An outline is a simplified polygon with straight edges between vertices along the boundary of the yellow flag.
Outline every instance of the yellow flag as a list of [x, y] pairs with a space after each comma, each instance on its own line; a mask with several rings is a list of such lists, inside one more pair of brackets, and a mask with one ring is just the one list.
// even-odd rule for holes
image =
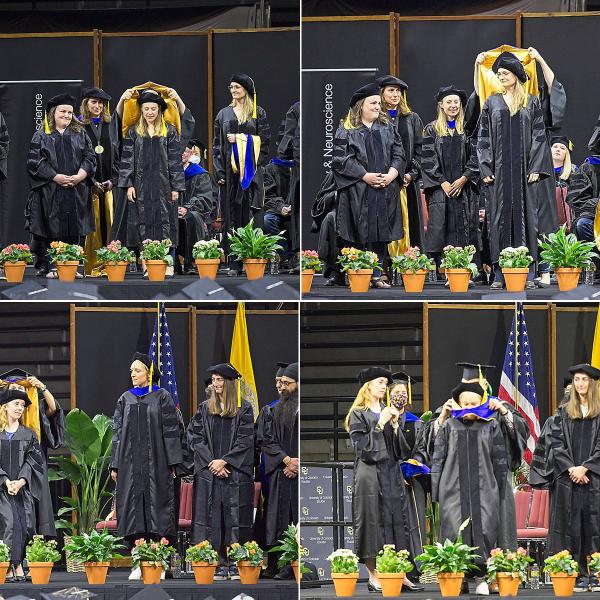
[[241, 386], [241, 392], [242, 398], [250, 402], [253, 408], [254, 418], [257, 418], [259, 409], [258, 398], [254, 376], [250, 348], [245, 312], [245, 306], [243, 302], [239, 302], [237, 306], [235, 323], [233, 333], [230, 357], [230, 363], [242, 375]]
[[591, 364], [593, 367], [600, 368], [600, 309], [597, 315], [594, 338], [592, 352], [591, 360]]

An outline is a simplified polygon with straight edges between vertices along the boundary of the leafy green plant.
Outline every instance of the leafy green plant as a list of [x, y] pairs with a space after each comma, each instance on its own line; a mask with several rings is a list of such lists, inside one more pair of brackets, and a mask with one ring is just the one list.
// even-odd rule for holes
[[375, 269], [378, 265], [378, 257], [376, 253], [364, 250], [360, 250], [352, 247], [346, 247], [342, 249], [337, 261], [341, 266], [341, 271], [365, 269]]
[[0, 540], [0, 562], [9, 562], [10, 556], [10, 549], [9, 547], [4, 541]]
[[255, 228], [253, 219], [245, 226], [234, 229], [228, 234], [229, 242], [230, 254], [234, 256], [239, 260], [248, 259], [268, 259], [276, 255], [277, 251], [284, 249], [278, 242], [284, 239], [280, 234], [274, 235], [266, 234], [259, 228]]
[[54, 563], [60, 560], [61, 556], [60, 552], [57, 549], [57, 544], [56, 540], [44, 541], [43, 535], [34, 535], [32, 540], [26, 545], [26, 557], [28, 562]]
[[440, 266], [445, 269], [466, 269], [470, 270], [473, 276], [477, 276], [477, 265], [471, 261], [477, 249], [472, 245], [461, 247], [455, 247], [450, 245], [443, 248], [443, 257]]
[[215, 564], [218, 560], [218, 554], [207, 539], [197, 544], [188, 548], [186, 552], [186, 560], [193, 563], [206, 562], [210, 564]]
[[282, 537], [279, 541], [279, 545], [270, 549], [269, 552], [282, 552], [278, 559], [278, 568], [282, 568], [284, 566], [293, 562], [300, 562], [300, 557], [301, 551], [298, 539], [298, 531], [294, 524], [290, 524], [283, 533]]
[[152, 563], [156, 566], [161, 566], [166, 571], [169, 566], [169, 556], [175, 552], [175, 548], [171, 547], [167, 539], [163, 537], [160, 542], [152, 541], [148, 541], [144, 538], [140, 538], [135, 540], [131, 555], [134, 567], [140, 567], [141, 562], [148, 562]]
[[435, 270], [435, 262], [426, 255], [421, 253], [419, 248], [415, 246], [416, 247], [409, 247], [403, 254], [392, 258], [392, 269], [401, 273], [413, 273], [422, 270]]
[[302, 271], [311, 270], [317, 272], [321, 271], [321, 262], [319, 256], [317, 252], [313, 250], [303, 250], [300, 254], [300, 265]]
[[500, 268], [528, 268], [534, 259], [529, 253], [528, 247], [521, 246], [516, 248], [510, 247], [505, 248], [500, 252], [499, 259], [499, 264]]
[[214, 239], [209, 240], [200, 240], [193, 245], [192, 253], [193, 258], [198, 260], [213, 259], [220, 259], [225, 255], [219, 244], [218, 240]]
[[0, 253], [0, 265], [1, 265], [7, 262], [14, 263], [23, 261], [27, 263], [31, 263], [33, 259], [30, 248], [27, 244], [11, 244], [4, 248]]
[[65, 551], [69, 553], [69, 557], [83, 562], [110, 562], [112, 558], [116, 556], [116, 550], [125, 548], [125, 545], [119, 543], [123, 538], [112, 535], [106, 529], [98, 533], [95, 529], [88, 533], [73, 536], [68, 544], [65, 545]]
[[327, 559], [331, 562], [331, 573], [339, 573], [346, 574], [358, 572], [358, 557], [349, 549], [342, 549], [335, 550]]
[[467, 518], [459, 528], [456, 543], [447, 539], [442, 543], [438, 542], [432, 545], [425, 545], [423, 548], [424, 552], [414, 558], [416, 561], [420, 562], [422, 571], [426, 571], [434, 573], [465, 573], [475, 568], [475, 559], [479, 556], [473, 552], [479, 547], [471, 547], [463, 543], [462, 538], [462, 532], [469, 523], [470, 518]]
[[74, 244], [70, 244], [60, 241], [52, 241], [47, 252], [51, 263], [61, 262], [86, 260], [84, 250], [81, 246]]
[[566, 573], [569, 575], [576, 575], [578, 572], [578, 564], [572, 557], [568, 550], [564, 550], [545, 559], [544, 564], [544, 572], [548, 572], [551, 574], [562, 573]]
[[135, 261], [135, 254], [126, 247], [123, 247], [119, 240], [114, 240], [103, 247], [96, 250], [96, 256], [98, 261], [104, 264], [120, 262], [131, 262]]
[[60, 497], [66, 505], [58, 510], [58, 517], [71, 513], [72, 520], [58, 519], [55, 527], [69, 530], [71, 534], [93, 530], [113, 496], [106, 490], [110, 479], [108, 472], [112, 444], [113, 428], [112, 419], [102, 414], [97, 415], [92, 419], [83, 411], [74, 408], [66, 415], [66, 445], [73, 458], [57, 456], [58, 469], [49, 469], [49, 480], [67, 479], [72, 484], [73, 496]]
[[377, 573], [407, 573], [413, 570], [413, 565], [409, 559], [409, 554], [408, 550], [402, 550], [396, 551], [395, 545], [384, 545], [383, 549], [378, 554], [376, 558], [376, 569]]
[[562, 225], [557, 232], [542, 236], [543, 239], [538, 240], [541, 249], [540, 256], [541, 261], [548, 263], [552, 269], [561, 268], [584, 268], [590, 266], [592, 258], [600, 256], [594, 250], [596, 246], [595, 242], [588, 242], [577, 240], [576, 235], [572, 233], [566, 234], [566, 225]]
[[519, 578], [521, 582], [526, 580], [528, 564], [533, 562], [532, 558], [528, 556], [526, 551], [522, 548], [518, 548], [516, 552], [508, 550], [503, 550], [499, 548], [495, 548], [490, 551], [490, 555], [487, 561], [487, 577], [490, 582], [496, 579], [496, 573], [505, 573], [515, 575]]
[[250, 541], [241, 545], [238, 543], [234, 543], [228, 548], [227, 553], [228, 558], [234, 562], [249, 562], [251, 566], [257, 566], [262, 565], [264, 555], [263, 551], [255, 541]]
[[168, 266], [173, 266], [173, 257], [169, 253], [172, 243], [170, 239], [162, 240], [153, 240], [147, 239], [142, 242], [142, 249], [139, 256], [144, 260], [161, 260], [167, 262]]

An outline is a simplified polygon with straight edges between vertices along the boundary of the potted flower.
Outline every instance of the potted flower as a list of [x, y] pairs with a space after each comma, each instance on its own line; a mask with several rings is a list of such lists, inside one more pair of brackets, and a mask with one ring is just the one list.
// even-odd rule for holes
[[528, 556], [526, 551], [522, 548], [518, 548], [516, 552], [496, 548], [491, 550], [489, 558], [487, 560], [487, 573], [488, 581], [497, 580], [500, 596], [517, 596], [520, 582], [525, 582], [528, 564], [534, 561]]
[[5, 541], [0, 540], [0, 585], [4, 584], [8, 569], [10, 565], [10, 548], [3, 542]]
[[243, 261], [245, 268], [248, 280], [261, 279], [264, 275], [264, 270], [269, 259], [274, 257], [277, 251], [284, 249], [278, 242], [284, 239], [282, 235], [272, 235], [266, 234], [259, 228], [254, 227], [253, 218], [246, 226], [235, 229], [228, 234], [229, 242], [230, 254]]
[[228, 548], [227, 553], [228, 558], [237, 564], [241, 584], [256, 584], [258, 581], [263, 560], [263, 551], [255, 541], [250, 541], [241, 545], [238, 543], [234, 543]]
[[74, 282], [80, 261], [85, 260], [84, 255], [84, 250], [81, 246], [74, 244], [70, 244], [60, 241], [52, 241], [48, 250], [48, 254], [51, 262], [56, 264], [59, 280], [67, 282]]
[[555, 596], [572, 596], [578, 572], [578, 566], [576, 561], [572, 557], [569, 551], [564, 550], [556, 554], [545, 559], [544, 564], [544, 572], [549, 572], [552, 582]]
[[48, 584], [54, 563], [60, 560], [61, 556], [57, 549], [57, 544], [56, 540], [43, 541], [43, 535], [34, 535], [32, 540], [26, 545], [26, 556], [31, 577], [33, 584]]
[[317, 252], [313, 250], [303, 250], [300, 255], [301, 279], [301, 290], [304, 295], [310, 292], [313, 279], [315, 273], [321, 271], [321, 263]]
[[89, 533], [73, 536], [68, 544], [65, 545], [65, 552], [69, 552], [71, 557], [83, 562], [89, 584], [104, 584], [106, 579], [111, 560], [116, 554], [116, 550], [125, 547], [119, 543], [123, 538], [114, 536], [106, 530], [98, 532], [94, 529]]
[[162, 240], [151, 240], [147, 239], [142, 242], [142, 248], [140, 255], [145, 262], [149, 281], [164, 281], [166, 273], [167, 266], [173, 266], [173, 258], [169, 253], [172, 243], [170, 239]]
[[476, 251], [475, 247], [471, 245], [463, 247], [456, 247], [448, 245], [443, 250], [443, 258], [440, 266], [445, 269], [446, 276], [449, 282], [451, 292], [467, 292], [470, 276], [477, 276], [477, 266], [471, 261]]
[[107, 274], [109, 281], [118, 282], [124, 281], [126, 270], [128, 263], [135, 261], [135, 254], [126, 247], [124, 248], [119, 240], [114, 240], [103, 247], [96, 250], [97, 261], [102, 264]]
[[198, 271], [199, 277], [206, 277], [212, 280], [216, 279], [217, 274], [220, 262], [224, 259], [224, 252], [215, 238], [210, 240], [201, 240], [195, 243], [192, 249], [192, 254]]
[[443, 543], [439, 542], [432, 545], [427, 545], [423, 547], [424, 552], [414, 559], [421, 563], [422, 571], [436, 573], [442, 596], [447, 597], [459, 596], [463, 579], [466, 572], [475, 568], [475, 559], [479, 556], [473, 552], [478, 547], [471, 547], [463, 543], [461, 533], [468, 524], [470, 519], [468, 517], [460, 526], [456, 542], [446, 539]]
[[162, 572], [168, 569], [170, 555], [175, 552], [175, 549], [169, 545], [169, 541], [163, 537], [159, 542], [150, 540], [148, 541], [144, 538], [140, 538], [135, 541], [131, 554], [134, 567], [141, 568], [143, 580], [144, 584], [159, 584]]
[[533, 261], [533, 257], [529, 253], [528, 247], [521, 246], [516, 248], [510, 247], [505, 248], [500, 252], [499, 259], [499, 265], [502, 271], [506, 286], [507, 291], [514, 292], [520, 292], [524, 291], [530, 265]]
[[379, 552], [376, 558], [376, 567], [377, 577], [381, 585], [383, 596], [400, 596], [405, 574], [413, 570], [413, 566], [409, 559], [409, 554], [408, 550], [404, 550], [396, 551], [395, 545], [384, 545], [383, 549]]
[[353, 595], [355, 590], [359, 575], [358, 558], [351, 550], [341, 548], [333, 552], [328, 558], [331, 563], [331, 573], [335, 588], [336, 595], [340, 597], [349, 597]]
[[369, 288], [374, 269], [378, 267], [378, 257], [376, 253], [351, 247], [343, 247], [337, 261], [341, 266], [341, 271], [347, 271], [351, 290], [353, 292], [367, 292]]
[[410, 247], [401, 255], [392, 258], [392, 269], [401, 273], [406, 292], [422, 292], [424, 285], [427, 272], [435, 270], [435, 262], [426, 255], [421, 253], [419, 247]]
[[278, 568], [280, 569], [289, 564], [292, 566], [297, 583], [299, 583], [301, 566], [300, 553], [299, 533], [294, 524], [289, 524], [283, 534], [282, 539], [278, 540], [280, 545], [271, 548], [268, 552], [282, 552], [278, 559]]
[[186, 552], [186, 560], [191, 562], [195, 578], [196, 584], [212, 584], [216, 567], [218, 562], [218, 554], [207, 539], [197, 544], [188, 548]]
[[4, 269], [7, 282], [12, 283], [18, 283], [22, 282], [26, 266], [28, 263], [32, 262], [32, 255], [28, 244], [11, 244], [4, 248], [0, 254], [0, 264]]
[[566, 234], [566, 225], [562, 225], [557, 232], [544, 235], [542, 240], [538, 240], [541, 249], [540, 260], [549, 264], [556, 274], [560, 291], [567, 291], [576, 288], [582, 268], [590, 266], [593, 258], [599, 256], [594, 250], [596, 246], [595, 242], [578, 241], [574, 233]]
[[600, 552], [592, 553], [590, 562], [588, 563], [589, 572], [597, 577], [600, 573]]

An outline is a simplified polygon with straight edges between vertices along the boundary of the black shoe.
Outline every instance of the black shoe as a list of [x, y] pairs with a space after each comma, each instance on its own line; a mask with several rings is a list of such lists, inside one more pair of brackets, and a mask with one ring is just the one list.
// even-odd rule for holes
[[239, 270], [238, 270], [231, 268], [227, 271], [227, 276], [230, 277], [239, 277], [240, 275], [240, 274]]
[[[525, 289], [535, 289], [536, 287], [536, 283], [532, 280], [527, 280], [525, 284]], [[538, 285], [541, 284], [543, 288], [545, 285], [540, 281]]]
[[214, 579], [217, 580], [227, 580], [228, 576], [228, 568], [225, 566], [219, 566], [215, 571]]
[[587, 577], [579, 577], [576, 582], [574, 589], [574, 592], [588, 592], [589, 590], [589, 578]]
[[425, 587], [412, 583], [412, 585], [406, 585], [404, 582], [401, 589], [402, 592], [419, 592], [424, 591]]
[[47, 267], [42, 267], [36, 271], [36, 277], [46, 277], [49, 271], [49, 268]]
[[17, 574], [14, 578], [15, 581], [18, 582], [26, 582], [27, 580], [27, 578], [23, 575], [19, 576]]
[[338, 276], [334, 275], [326, 280], [324, 284], [326, 286], [331, 287], [338, 286], [345, 287], [346, 284], [344, 279]]
[[292, 569], [290, 565], [285, 565], [274, 577], [274, 579], [279, 580], [289, 580], [294, 578], [294, 574]]
[[371, 593], [377, 593], [381, 594], [382, 592], [381, 587], [377, 587], [374, 585], [369, 581], [368, 584], [368, 591]]
[[589, 585], [592, 592], [600, 592], [600, 582], [596, 576], [590, 576], [589, 581]]
[[238, 569], [236, 565], [234, 565], [229, 567], [228, 571], [230, 580], [239, 580], [240, 578]]
[[460, 594], [469, 594], [469, 589], [468, 580], [465, 578], [463, 578]]

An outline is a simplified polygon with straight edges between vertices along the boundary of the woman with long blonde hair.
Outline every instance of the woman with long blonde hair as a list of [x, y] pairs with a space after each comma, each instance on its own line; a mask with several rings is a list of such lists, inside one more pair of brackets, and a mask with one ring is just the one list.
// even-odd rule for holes
[[[388, 401], [387, 387], [392, 381], [392, 375], [389, 370], [379, 367], [370, 367], [359, 372], [358, 380], [361, 387], [345, 419], [345, 426], [355, 453], [352, 504], [354, 535], [354, 551], [369, 570], [368, 591], [380, 591], [381, 587], [375, 569], [375, 560], [378, 553], [385, 544], [394, 544], [397, 550], [408, 549], [413, 557], [419, 549], [412, 546], [411, 532], [418, 526], [414, 505], [410, 502], [400, 465], [401, 460], [400, 443], [402, 433], [399, 429], [399, 410]], [[406, 577], [402, 586], [413, 589], [413, 584]]]

